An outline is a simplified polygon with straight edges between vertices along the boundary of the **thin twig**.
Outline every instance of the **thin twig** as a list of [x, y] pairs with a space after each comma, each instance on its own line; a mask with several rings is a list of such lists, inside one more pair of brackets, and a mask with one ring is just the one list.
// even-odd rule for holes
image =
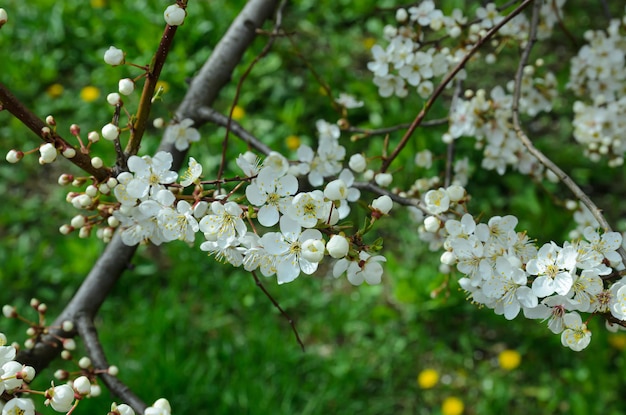
[[110, 366], [107, 360], [91, 316], [81, 313], [75, 318], [75, 325], [95, 369], [102, 371], [99, 375], [105, 384], [111, 392], [133, 408], [136, 413], [143, 413], [147, 406], [139, 397], [132, 392], [130, 388], [115, 376], [109, 375], [106, 371]]
[[485, 36], [479, 40], [457, 65], [452, 71], [447, 74], [431, 95], [420, 112], [416, 117], [403, 137], [400, 142], [393, 151], [391, 155], [384, 160], [380, 172], [386, 172], [390, 165], [395, 159], [406, 145], [415, 130], [421, 123], [437, 98], [440, 96], [447, 85], [465, 66], [471, 57], [492, 37], [506, 24], [525, 9], [533, 0], [524, 0], [521, 4], [500, 22], [487, 32]]
[[267, 155], [272, 151], [271, 148], [262, 142], [256, 137], [231, 118], [222, 114], [211, 108], [206, 107], [198, 108], [198, 116], [200, 117], [202, 122], [211, 122], [216, 125], [226, 127], [230, 122], [230, 131], [246, 143], [252, 148], [266, 155]]
[[[593, 202], [589, 197], [565, 172], [534, 146], [529, 138], [523, 130], [521, 126], [519, 110], [519, 103], [521, 95], [521, 88], [524, 69], [527, 63], [533, 46], [536, 41], [536, 35], [541, 2], [537, 1], [533, 8], [533, 13], [529, 30], [529, 39], [524, 49], [515, 75], [512, 110], [513, 127], [518, 137], [531, 154], [542, 164], [556, 175], [570, 190], [589, 210], [605, 232], [612, 232], [611, 227], [599, 208]], [[617, 250], [626, 264], [626, 251], [621, 247]]]
[[[396, 131], [405, 129], [410, 127], [411, 123], [404, 123], [393, 126], [376, 129], [370, 129], [351, 126], [344, 130], [350, 133], [356, 133], [363, 134], [367, 136], [381, 135], [385, 135]], [[423, 122], [421, 125], [425, 127], [428, 126], [437, 126], [442, 125], [448, 123], [448, 118], [441, 118]]]
[[295, 336], [297, 341], [301, 348], [304, 353], [305, 347], [303, 342], [300, 337], [295, 324], [294, 320], [285, 312], [279, 304], [272, 296], [263, 285], [254, 271], [251, 272], [256, 284], [262, 291], [266, 296], [279, 311], [283, 316], [289, 323]]
[[286, 0], [282, 0], [276, 11], [276, 18], [274, 28], [268, 41], [264, 48], [255, 58], [246, 69], [240, 78], [237, 85], [235, 95], [230, 110], [224, 139], [222, 143], [222, 151], [221, 160], [217, 175], [217, 179], [220, 180], [226, 165], [226, 154], [228, 146], [228, 139], [232, 121], [233, 113], [237, 105], [243, 84], [257, 63], [267, 55], [272, 47], [276, 39], [275, 35], [279, 33], [279, 30], [282, 23], [282, 11], [286, 4]]
[[73, 146], [59, 135], [56, 131], [51, 131], [50, 134], [42, 134], [42, 128], [48, 127], [46, 123], [38, 117], [24, 104], [2, 83], [0, 83], [0, 109], [6, 109], [23, 124], [44, 141], [54, 144], [57, 149], [69, 148], [73, 148], [77, 151], [74, 157], [68, 159], [69, 161], [96, 178], [100, 182], [106, 180], [111, 174], [111, 170], [105, 167], [96, 168], [91, 165], [91, 157]]

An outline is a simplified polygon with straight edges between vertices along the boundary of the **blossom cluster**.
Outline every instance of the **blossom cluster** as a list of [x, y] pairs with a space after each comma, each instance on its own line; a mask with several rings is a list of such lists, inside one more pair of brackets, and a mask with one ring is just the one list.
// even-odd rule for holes
[[[434, 0], [424, 0], [417, 5], [407, 9], [401, 8], [396, 11], [397, 26], [387, 25], [384, 30], [384, 36], [388, 42], [387, 46], [374, 45], [371, 50], [374, 61], [368, 62], [368, 68], [374, 75], [373, 83], [379, 88], [379, 94], [383, 97], [397, 96], [404, 97], [409, 94], [409, 88], [413, 87], [421, 98], [427, 98], [434, 90], [434, 80], [449, 72], [490, 29], [501, 22], [504, 17], [493, 2], [476, 9], [474, 21], [463, 13], [460, 9], [455, 9], [448, 15], [437, 9]], [[504, 25], [496, 34], [493, 46], [496, 51], [499, 45], [508, 42], [524, 45], [527, 40], [529, 23], [528, 18], [523, 14], [519, 14]], [[543, 38], [547, 37], [555, 24], [565, 0], [543, 4], [540, 11], [541, 20], [538, 37]], [[496, 52], [485, 54], [487, 64], [493, 64], [496, 59]], [[458, 75], [459, 79], [464, 79], [467, 71], [463, 70]]]
[[[358, 238], [339, 231], [336, 225], [350, 211], [349, 202], [358, 199], [359, 191], [350, 187], [355, 177], [346, 168], [337, 179], [328, 183], [323, 190], [300, 192], [296, 174], [308, 174], [309, 182], [319, 183], [326, 177], [341, 170], [339, 145], [328, 141], [337, 139], [332, 126], [322, 122], [320, 136], [325, 145], [314, 154], [306, 147], [297, 153], [311, 155], [292, 165], [279, 153], [270, 153], [261, 164], [253, 153], [240, 154], [237, 163], [247, 177], [240, 178], [241, 183], [247, 183], [245, 194], [249, 206], [230, 200], [229, 195], [204, 190], [199, 178], [203, 167], [191, 157], [187, 171], [177, 183], [178, 174], [170, 170], [173, 158], [170, 153], [161, 152], [152, 157], [131, 156], [128, 161], [129, 172], [122, 173], [117, 177], [118, 185], [113, 189], [120, 206], [112, 215], [120, 222], [122, 242], [130, 246], [148, 240], [156, 244], [176, 240], [194, 242], [196, 233], [201, 232], [206, 240], [199, 247], [220, 260], [249, 271], [259, 270], [264, 276], [276, 276], [278, 283], [291, 282], [301, 274], [312, 274], [326, 255], [338, 260], [333, 272], [336, 277], [346, 272], [350, 282], [357, 285], [365, 281], [373, 285], [380, 282], [384, 257], [372, 253]], [[387, 195], [372, 202], [372, 222], [391, 210], [391, 201]], [[280, 231], [259, 234], [256, 226], [249, 228], [254, 216], [262, 227], [270, 228], [278, 225]], [[184, 194], [187, 187], [194, 188], [192, 194]], [[324, 152], [326, 148], [334, 149], [332, 153]]]
[[607, 157], [609, 166], [615, 167], [623, 165], [626, 142], [623, 137], [626, 133], [626, 97], [624, 93], [626, 89], [626, 18], [621, 20], [613, 19], [606, 30], [590, 31], [585, 32], [586, 44], [582, 46], [577, 55], [572, 58], [568, 86], [580, 99], [574, 103], [574, 138], [584, 146], [585, 154], [593, 161], [598, 161], [603, 157]]
[[561, 246], [551, 241], [539, 247], [524, 233], [515, 231], [518, 220], [514, 215], [491, 217], [487, 223], [476, 223], [471, 214], [464, 214], [460, 220], [450, 219], [445, 222], [444, 252], [440, 261], [449, 266], [454, 265], [464, 275], [459, 281], [460, 286], [466, 291], [473, 302], [493, 309], [497, 313], [512, 321], [521, 311], [526, 318], [547, 320], [549, 329], [556, 334], [561, 334], [562, 344], [576, 351], [584, 349], [590, 343], [591, 333], [579, 313], [609, 313], [618, 320], [626, 319], [626, 278], [615, 278], [613, 271], [625, 269], [617, 250], [622, 244], [622, 235], [617, 232], [608, 232], [601, 235], [589, 226], [584, 231], [584, 238], [568, 242]]

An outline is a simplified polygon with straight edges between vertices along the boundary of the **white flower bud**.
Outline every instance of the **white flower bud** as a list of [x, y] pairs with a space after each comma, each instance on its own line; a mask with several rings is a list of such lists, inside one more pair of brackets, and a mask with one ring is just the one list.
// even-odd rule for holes
[[6, 161], [10, 163], [14, 164], [21, 160], [24, 156], [24, 153], [18, 150], [12, 149], [7, 153], [6, 157]]
[[75, 149], [71, 147], [68, 147], [63, 150], [62, 155], [66, 158], [70, 159], [76, 156], [76, 151]]
[[465, 196], [465, 190], [462, 186], [456, 185], [451, 185], [445, 190], [451, 202], [458, 202], [464, 198]]
[[387, 195], [384, 195], [379, 197], [372, 202], [372, 207], [380, 212], [384, 214], [388, 214], [392, 207], [393, 203], [392, 199]]
[[[102, 391], [100, 386], [96, 384], [92, 384], [91, 387], [91, 389], [89, 395], [92, 397], [96, 397], [100, 396]], [[133, 415], [135, 414], [133, 413], [132, 413]], [[123, 413], [122, 415], [124, 415]]]
[[8, 16], [6, 10], [2, 8], [0, 8], [0, 27], [1, 27], [7, 22], [8, 18]]
[[72, 355], [70, 351], [66, 350], [63, 350], [61, 353], [61, 358], [64, 360], [68, 360], [72, 359]]
[[112, 141], [118, 138], [119, 136], [119, 128], [113, 124], [111, 123], [110, 123], [105, 125], [102, 129], [102, 136], [106, 139]]
[[163, 127], [165, 123], [163, 118], [157, 118], [153, 120], [153, 126], [158, 129], [163, 128]]
[[176, 4], [174, 4], [167, 7], [164, 13], [164, 18], [167, 24], [171, 26], [178, 26], [183, 24], [186, 14], [185, 10]]
[[135, 85], [133, 80], [129, 78], [125, 78], [118, 81], [118, 89], [120, 94], [128, 96], [129, 95], [134, 91]]
[[395, 19], [400, 23], [403, 23], [407, 21], [408, 15], [407, 10], [403, 8], [401, 8], [396, 11]]
[[431, 151], [427, 150], [423, 150], [423, 151], [418, 152], [415, 157], [415, 164], [419, 167], [425, 168], [427, 169], [431, 167], [432, 165], [432, 158], [433, 156]]
[[107, 369], [107, 373], [112, 376], [117, 376], [119, 373], [119, 369], [117, 366], [113, 365], [112, 365]]
[[323, 259], [325, 246], [324, 241], [317, 239], [307, 239], [302, 245], [302, 250], [301, 254], [303, 258], [312, 263], [319, 263]]
[[124, 52], [120, 49], [111, 46], [104, 54], [104, 61], [108, 64], [114, 66], [124, 63]]
[[81, 227], [79, 231], [79, 238], [80, 238], [84, 239], [89, 237], [91, 230], [91, 228], [89, 227]]
[[115, 412], [120, 414], [121, 415], [135, 415], [134, 411], [131, 407], [126, 404], [122, 404], [118, 405], [117, 404], [115, 408], [113, 408], [114, 403], [112, 406], [112, 412]]
[[24, 343], [24, 347], [29, 350], [31, 350], [33, 349], [35, 345], [35, 341], [31, 338], [27, 339], [26, 340]]
[[4, 305], [2, 309], [3, 315], [7, 318], [15, 318], [17, 315], [16, 308], [10, 305]]
[[74, 390], [79, 394], [85, 396], [89, 394], [91, 390], [91, 384], [89, 380], [86, 376], [81, 376], [74, 380], [73, 385]]
[[393, 177], [390, 173], [380, 173], [375, 176], [375, 181], [378, 185], [382, 187], [386, 187], [390, 185], [392, 181]]
[[109, 194], [111, 189], [110, 188], [106, 183], [101, 183], [98, 187], [98, 191], [103, 194]]
[[456, 257], [454, 253], [449, 251], [445, 251], [441, 256], [440, 259], [441, 263], [448, 265], [452, 265], [457, 262], [456, 261]]
[[99, 169], [99, 168], [103, 167], [103, 160], [99, 157], [93, 157], [91, 160], [91, 165], [95, 168]]
[[363, 177], [365, 181], [369, 181], [373, 179], [375, 174], [373, 170], [369, 169], [363, 173]]
[[106, 98], [107, 102], [111, 105], [113, 106], [120, 105], [122, 104], [121, 97], [119, 93], [113, 92], [115, 93], [109, 93]]
[[91, 365], [91, 361], [89, 357], [83, 356], [78, 362], [79, 367], [82, 369], [86, 369], [90, 367]]
[[98, 192], [98, 188], [94, 185], [90, 185], [86, 188], [85, 192], [87, 195], [93, 198], [97, 196]]
[[80, 206], [81, 207], [86, 207], [92, 204], [93, 202], [92, 198], [88, 195], [87, 194], [83, 194], [78, 196], [74, 199], [78, 199], [78, 202], [77, 202]]
[[330, 256], [336, 259], [344, 258], [348, 254], [350, 246], [348, 239], [346, 237], [339, 235], [333, 235], [330, 239], [326, 246], [327, 251], [328, 251]]
[[156, 408], [165, 410], [166, 413], [171, 413], [171, 408], [170, 404], [168, 400], [164, 398], [160, 398], [152, 405], [155, 409]]
[[91, 131], [88, 135], [88, 140], [93, 143], [98, 142], [100, 137], [98, 133], [95, 131]]
[[346, 183], [340, 179], [336, 179], [327, 184], [324, 190], [324, 196], [328, 199], [332, 201], [340, 200], [344, 200], [347, 198], [348, 190]]
[[52, 115], [48, 115], [45, 120], [46, 124], [50, 125], [51, 126], [55, 126], [56, 124], [56, 122], [53, 116]]
[[66, 235], [70, 233], [73, 229], [70, 225], [64, 224], [59, 228], [59, 232], [63, 235]]
[[63, 339], [62, 343], [65, 350], [67, 350], [71, 351], [76, 349], [76, 345], [75, 340], [70, 338], [65, 338], [67, 339]]
[[33, 380], [36, 374], [36, 370], [31, 366], [24, 366], [24, 367], [21, 372], [22, 378], [24, 381], [29, 382]]
[[114, 228], [118, 226], [119, 226], [120, 223], [118, 219], [113, 216], [111, 216], [107, 218], [107, 223], [110, 227]]
[[367, 166], [367, 162], [365, 158], [362, 154], [358, 153], [357, 154], [353, 154], [350, 158], [349, 162], [349, 166], [354, 172], [359, 173], [363, 172], [366, 168]]
[[62, 323], [62, 327], [63, 331], [67, 332], [71, 332], [74, 328], [74, 324], [72, 321], [68, 320], [67, 320]]
[[57, 151], [53, 144], [51, 143], [46, 143], [41, 146], [40, 146], [39, 150], [41, 155], [41, 159], [45, 163], [50, 163], [54, 161], [56, 159], [57, 155]]
[[69, 411], [72, 407], [74, 400], [74, 391], [69, 385], [65, 384], [63, 385], [57, 386], [48, 390], [46, 394], [51, 396], [48, 401], [50, 405], [55, 411], [65, 413]]
[[431, 233], [435, 233], [439, 230], [441, 223], [439, 219], [435, 216], [429, 216], [424, 219], [424, 224], [426, 231]]
[[69, 374], [67, 371], [61, 369], [54, 371], [54, 377], [58, 380], [63, 380], [67, 379]]
[[71, 221], [70, 222], [71, 226], [75, 228], [80, 228], [84, 226], [85, 224], [85, 216], [81, 215], [76, 215], [78, 216], [73, 217]]

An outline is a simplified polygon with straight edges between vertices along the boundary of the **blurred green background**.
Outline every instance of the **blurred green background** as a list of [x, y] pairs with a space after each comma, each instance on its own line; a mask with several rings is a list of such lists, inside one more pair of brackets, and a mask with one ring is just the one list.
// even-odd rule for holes
[[[133, 270], [126, 273], [99, 313], [98, 327], [110, 361], [121, 368], [119, 377], [147, 402], [167, 396], [175, 413], [336, 414], [447, 414], [525, 414], [529, 413], [618, 414], [626, 412], [622, 391], [626, 384], [625, 335], [606, 333], [600, 320], [592, 319], [593, 343], [579, 354], [568, 350], [539, 322], [519, 318], [512, 322], [466, 302], [455, 281], [438, 272], [438, 259], [417, 236], [417, 225], [409, 228], [407, 215], [398, 208], [378, 231], [384, 239], [387, 262], [382, 286], [355, 287], [324, 272], [278, 287], [273, 278], [264, 281], [268, 290], [294, 320], [307, 349], [302, 353], [287, 322], [260, 291], [251, 276], [215, 262], [200, 251], [179, 243], [138, 249]], [[272, 51], [254, 70], [242, 88], [240, 122], [265, 142], [290, 153], [289, 136], [314, 145], [316, 119], [337, 120], [337, 116], [309, 67], [337, 93], [348, 91], [366, 104], [350, 114], [352, 124], [372, 128], [411, 121], [423, 102], [414, 96], [404, 100], [379, 98], [366, 67], [372, 42], [382, 40], [383, 25], [394, 22], [394, 1], [304, 0], [291, 3], [284, 14], [284, 30], [295, 33], [294, 44], [279, 38]], [[167, 2], [148, 0], [129, 2], [94, 0], [89, 2], [4, 0], [10, 21], [0, 30], [0, 80], [42, 117], [54, 113], [62, 133], [74, 122], [86, 131], [100, 129], [113, 115], [104, 98], [117, 89], [117, 79], [139, 75], [132, 67], [111, 68], [103, 63], [102, 54], [111, 44], [125, 50], [129, 62], [147, 64], [162, 32], [162, 12]], [[64, 307], [104, 247], [100, 240], [61, 236], [57, 229], [75, 214], [55, 180], [61, 172], [79, 173], [63, 161], [41, 168], [33, 155], [15, 166], [0, 162], [0, 302], [15, 305], [28, 316], [28, 300], [34, 296], [49, 304], [50, 320]], [[573, 226], [570, 214], [555, 206], [551, 196], [570, 197], [564, 189], [553, 184], [531, 185], [527, 178], [513, 173], [502, 177], [476, 168], [469, 190], [473, 197], [471, 211], [489, 216], [513, 213], [520, 218], [520, 227], [541, 242], [564, 239]], [[201, 66], [244, 2], [190, 1], [188, 20], [179, 30], [162, 77], [166, 90], [164, 101], [155, 106], [154, 115], [168, 118], [185, 92], [186, 83]], [[621, 231], [619, 219], [624, 170], [589, 163], [571, 137], [571, 99], [564, 90], [551, 117], [535, 122], [539, 145], [589, 192]], [[446, 153], [440, 138], [445, 129], [419, 129], [404, 158], [395, 163], [397, 185], [408, 185], [419, 176], [433, 176], [444, 164], [440, 158], [429, 172], [412, 164], [413, 153], [427, 147], [440, 156]], [[581, 2], [567, 3], [564, 24], [581, 44], [583, 28], [601, 29], [608, 22], [600, 7]], [[36, 148], [38, 140], [4, 111], [0, 115], [0, 141], [2, 150]], [[571, 57], [577, 50], [559, 30], [552, 41], [537, 47], [564, 86], [568, 68], [554, 50]], [[217, 166], [223, 130], [209, 125], [202, 128], [203, 142], [190, 153], [205, 164], [205, 177]], [[497, 69], [474, 64], [475, 75], [489, 68], [493, 77], [468, 76], [472, 87], [490, 87], [489, 81], [511, 79], [517, 61], [502, 59]], [[113, 398], [106, 392], [81, 404], [76, 413], [106, 413]], [[232, 78], [237, 80], [268, 39], [258, 37]], [[3, 318], [0, 328], [12, 340], [20, 341], [26, 326]], [[215, 108], [227, 113], [235, 92], [234, 83], [225, 89]], [[460, 140], [458, 152], [479, 163], [480, 157], [471, 140]], [[382, 147], [381, 136], [354, 144], [343, 141], [350, 151], [362, 145], [374, 150]], [[142, 150], [147, 153], [158, 145], [160, 131], [150, 131]], [[441, 8], [475, 9], [474, 2], [446, 0]], [[46, 388], [53, 370], [49, 369], [36, 380], [35, 387]], [[94, 149], [109, 163], [114, 159], [104, 143]], [[431, 119], [446, 115], [444, 102], [434, 109]], [[246, 147], [232, 139], [233, 156]], [[132, 110], [137, 104], [136, 96], [125, 103]], [[401, 131], [390, 136], [392, 144], [402, 136]], [[613, 5], [615, 16], [624, 11]]]

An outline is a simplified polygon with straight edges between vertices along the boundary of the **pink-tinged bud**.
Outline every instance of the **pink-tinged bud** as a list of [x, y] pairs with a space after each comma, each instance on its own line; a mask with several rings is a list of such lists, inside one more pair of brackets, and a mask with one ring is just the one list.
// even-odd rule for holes
[[104, 54], [104, 61], [108, 64], [114, 66], [120, 65], [124, 63], [124, 52], [120, 49], [111, 46]]
[[7, 22], [8, 18], [8, 16], [6, 10], [2, 8], [0, 8], [0, 28]]
[[46, 118], [46, 124], [48, 124], [50, 126], [56, 126], [56, 122], [53, 116], [52, 115], [48, 115]]
[[75, 136], [78, 136], [80, 133], [80, 127], [76, 124], [72, 124], [70, 127], [70, 133]]
[[69, 225], [65, 224], [59, 228], [59, 232], [63, 235], [67, 235], [73, 231], [75, 229]]
[[167, 7], [164, 13], [164, 18], [167, 24], [171, 26], [177, 26], [183, 24], [186, 14], [185, 10], [176, 4], [174, 4]]
[[62, 185], [67, 185], [71, 183], [73, 180], [73, 176], [69, 174], [61, 174], [58, 179], [58, 184], [64, 186]]
[[8, 305], [4, 305], [2, 309], [3, 315], [7, 318], [16, 318], [18, 315], [16, 310], [14, 306]]
[[74, 340], [75, 339], [68, 338], [64, 338], [62, 341], [63, 348], [66, 350], [70, 350], [71, 351], [76, 349], [76, 344]]
[[18, 150], [12, 149], [7, 153], [6, 158], [7, 162], [14, 164], [18, 162], [24, 157], [24, 153], [23, 152]]

